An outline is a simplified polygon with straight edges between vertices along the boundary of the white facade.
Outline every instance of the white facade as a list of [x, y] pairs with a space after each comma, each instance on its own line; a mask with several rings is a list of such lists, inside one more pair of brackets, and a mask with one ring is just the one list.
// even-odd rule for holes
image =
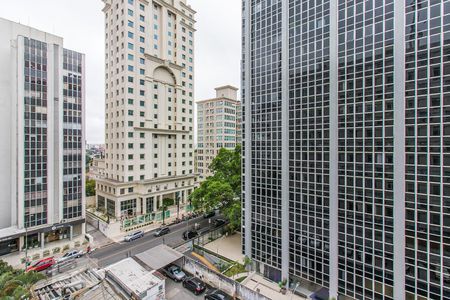
[[91, 162], [89, 168], [89, 173], [88, 175], [90, 178], [95, 180], [105, 178], [106, 176], [105, 165], [105, 161], [104, 157], [94, 157]]
[[105, 135], [106, 147], [105, 162], [106, 178], [97, 181], [97, 208], [118, 219], [157, 212], [164, 198], [178, 199], [183, 205], [194, 188], [193, 126], [194, 60], [194, 10], [187, 5], [185, 0], [167, 1], [105, 0], [105, 45], [106, 55], [105, 68], [106, 114]]
[[[55, 240], [64, 235], [61, 231], [70, 232], [70, 236], [84, 232], [84, 139], [84, 55], [63, 48], [63, 39], [41, 31], [0, 18], [0, 62], [2, 69], [0, 76], [0, 138], [2, 142], [0, 148], [0, 167], [2, 171], [0, 186], [3, 196], [0, 201], [0, 255], [21, 249], [24, 243], [25, 227], [27, 227], [29, 240], [42, 246], [49, 241]], [[77, 70], [73, 70], [74, 62], [71, 57], [76, 55], [76, 66]]]
[[197, 170], [200, 176], [200, 180], [212, 175], [212, 173], [209, 168], [213, 160], [222, 148], [233, 150], [240, 141], [240, 117], [241, 105], [237, 98], [237, 88], [230, 86], [216, 87], [216, 98], [198, 101], [197, 104], [197, 125], [198, 129], [197, 158]]

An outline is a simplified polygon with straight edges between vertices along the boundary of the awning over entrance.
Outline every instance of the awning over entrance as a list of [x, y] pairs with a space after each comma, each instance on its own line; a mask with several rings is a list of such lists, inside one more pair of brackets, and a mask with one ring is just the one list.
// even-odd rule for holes
[[183, 257], [183, 254], [163, 244], [162, 244], [139, 254], [135, 256], [140, 262], [146, 266], [151, 269], [156, 270], [160, 269], [178, 260]]

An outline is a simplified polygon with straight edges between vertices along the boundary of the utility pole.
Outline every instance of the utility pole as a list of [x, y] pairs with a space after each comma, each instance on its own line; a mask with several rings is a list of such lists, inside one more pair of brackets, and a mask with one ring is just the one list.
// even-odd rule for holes
[[26, 224], [25, 225], [25, 234], [26, 232], [25, 237], [25, 270], [27, 269], [28, 265], [28, 254], [27, 256], [28, 252], [28, 232]]

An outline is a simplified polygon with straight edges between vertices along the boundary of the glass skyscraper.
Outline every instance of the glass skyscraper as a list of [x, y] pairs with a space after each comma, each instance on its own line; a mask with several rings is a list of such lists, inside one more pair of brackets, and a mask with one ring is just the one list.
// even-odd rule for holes
[[242, 65], [243, 91], [243, 252], [255, 262], [256, 270], [275, 281], [306, 282], [329, 289], [330, 297], [338, 296], [351, 299], [442, 299], [450, 297], [450, 38], [450, 1], [378, 0], [243, 0], [243, 61]]

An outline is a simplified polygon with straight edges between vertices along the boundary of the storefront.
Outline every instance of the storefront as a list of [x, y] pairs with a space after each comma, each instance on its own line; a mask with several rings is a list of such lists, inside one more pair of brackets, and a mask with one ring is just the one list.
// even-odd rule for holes
[[24, 244], [23, 248], [25, 249], [26, 247], [29, 249], [33, 248], [37, 248], [41, 246], [41, 238], [39, 234], [37, 233], [33, 233], [35, 234], [29, 234], [24, 237]]
[[28, 229], [28, 232], [24, 229], [20, 230], [16, 229], [12, 229], [0, 239], [0, 256], [20, 251], [24, 251], [26, 249], [42, 248], [42, 249], [53, 242], [66, 240], [70, 240], [83, 234], [84, 234], [84, 219], [80, 219], [70, 222], [61, 224], [57, 224], [50, 226], [37, 229]]
[[58, 229], [48, 232], [45, 233], [44, 237], [45, 243], [49, 243], [62, 240], [69, 239], [71, 238], [71, 231], [70, 227], [65, 227]]
[[0, 240], [0, 256], [8, 254], [19, 251], [19, 238], [16, 238], [12, 239]]

